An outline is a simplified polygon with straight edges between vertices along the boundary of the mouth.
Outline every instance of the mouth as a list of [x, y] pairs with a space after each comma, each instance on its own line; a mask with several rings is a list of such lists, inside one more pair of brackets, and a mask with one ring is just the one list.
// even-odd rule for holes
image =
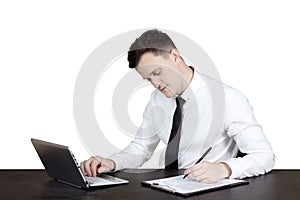
[[162, 93], [167, 87], [167, 85], [161, 87], [159, 87], [159, 89]]

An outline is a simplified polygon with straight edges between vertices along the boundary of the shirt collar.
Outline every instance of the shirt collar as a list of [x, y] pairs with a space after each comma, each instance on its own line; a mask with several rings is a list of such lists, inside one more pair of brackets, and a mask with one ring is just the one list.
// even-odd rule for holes
[[190, 66], [193, 70], [194, 71], [192, 79], [185, 91], [180, 95], [184, 100], [188, 102], [189, 101], [194, 97], [195, 97], [196, 92], [198, 91], [201, 85], [202, 80], [201, 77], [200, 72], [194, 67]]

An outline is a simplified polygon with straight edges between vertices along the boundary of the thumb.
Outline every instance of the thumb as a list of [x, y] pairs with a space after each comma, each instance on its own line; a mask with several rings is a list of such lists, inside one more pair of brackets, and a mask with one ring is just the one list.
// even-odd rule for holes
[[99, 173], [109, 172], [110, 170], [111, 169], [107, 166], [103, 165], [101, 166], [97, 169], [98, 174]]

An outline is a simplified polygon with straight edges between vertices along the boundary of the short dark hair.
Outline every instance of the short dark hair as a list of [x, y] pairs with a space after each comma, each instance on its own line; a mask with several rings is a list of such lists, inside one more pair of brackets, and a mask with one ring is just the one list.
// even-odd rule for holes
[[145, 53], [150, 52], [154, 54], [155, 55], [160, 55], [165, 56], [167, 51], [168, 53], [173, 49], [177, 49], [170, 37], [167, 34], [160, 31], [156, 29], [152, 29], [154, 30], [149, 30], [145, 32], [131, 44], [130, 49], [129, 47], [128, 55], [127, 59], [129, 63], [129, 68], [135, 68], [140, 60], [141, 56]]

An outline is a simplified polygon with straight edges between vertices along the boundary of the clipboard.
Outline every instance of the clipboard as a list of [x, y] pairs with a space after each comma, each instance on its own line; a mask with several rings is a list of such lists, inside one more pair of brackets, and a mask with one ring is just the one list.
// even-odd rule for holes
[[234, 179], [224, 179], [216, 183], [209, 184], [197, 182], [197, 181], [186, 178], [187, 179], [183, 179], [183, 175], [178, 175], [180, 176], [175, 176], [166, 178], [150, 180], [141, 182], [143, 185], [164, 191], [183, 196], [189, 196], [194, 194], [217, 190], [219, 189], [226, 188], [243, 185], [249, 184], [249, 182], [244, 180]]

